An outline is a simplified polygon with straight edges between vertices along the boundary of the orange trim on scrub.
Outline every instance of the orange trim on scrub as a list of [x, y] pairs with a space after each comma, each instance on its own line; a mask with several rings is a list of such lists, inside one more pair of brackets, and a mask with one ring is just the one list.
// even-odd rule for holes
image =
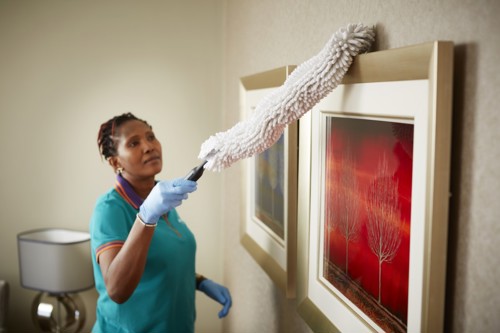
[[99, 255], [106, 251], [113, 248], [120, 248], [123, 246], [124, 242], [125, 241], [112, 241], [98, 247], [96, 250], [96, 260], [98, 264], [99, 262]]

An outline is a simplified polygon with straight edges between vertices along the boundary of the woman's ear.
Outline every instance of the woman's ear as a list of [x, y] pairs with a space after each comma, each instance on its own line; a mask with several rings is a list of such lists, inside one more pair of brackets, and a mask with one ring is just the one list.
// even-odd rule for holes
[[114, 172], [116, 173], [119, 168], [121, 167], [116, 156], [111, 156], [108, 160], [109, 165], [113, 168]]

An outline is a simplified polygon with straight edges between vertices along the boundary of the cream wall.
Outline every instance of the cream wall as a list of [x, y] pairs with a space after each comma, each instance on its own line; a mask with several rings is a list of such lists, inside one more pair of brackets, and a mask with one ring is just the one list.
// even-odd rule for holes
[[[500, 273], [497, 246], [500, 242], [500, 217], [498, 188], [500, 188], [499, 110], [500, 66], [498, 60], [500, 49], [499, 1], [436, 0], [366, 0], [362, 1], [302, 0], [227, 0], [225, 12], [225, 70], [224, 127], [228, 128], [238, 121], [238, 81], [240, 77], [289, 64], [299, 64], [318, 52], [334, 31], [351, 21], [377, 25], [377, 41], [374, 49], [382, 50], [435, 40], [452, 40], [455, 44], [455, 64], [452, 175], [449, 256], [446, 307], [446, 332], [497, 332], [500, 328], [500, 295], [498, 288]], [[240, 202], [239, 171], [241, 165], [237, 164], [224, 172], [224, 205], [223, 216], [226, 233], [224, 239], [225, 257], [224, 274], [235, 300], [231, 317], [224, 324], [224, 332], [246, 333], [261, 332], [309, 332], [308, 328], [297, 314], [292, 300], [288, 302], [239, 243]]]
[[[1, 168], [0, 177], [0, 209], [2, 216], [0, 227], [0, 278], [8, 280], [11, 286], [11, 294], [8, 327], [11, 332], [33, 332], [29, 313], [31, 302], [36, 293], [19, 287], [16, 234], [33, 228], [58, 227], [86, 230], [96, 197], [114, 184], [112, 169], [100, 160], [96, 143], [97, 132], [101, 123], [118, 114], [129, 111], [151, 123], [163, 145], [164, 168], [160, 178], [182, 177], [199, 162], [197, 158], [201, 143], [221, 125], [222, 63], [222, 2], [217, 0], [149, 1], [28, 1], [0, 0], [0, 143]], [[208, 173], [200, 179], [199, 190], [178, 210], [198, 238], [198, 271], [218, 281], [222, 281], [222, 248], [220, 192], [222, 180], [220, 174]], [[217, 317], [219, 306], [198, 294], [197, 332], [220, 332], [221, 322]], [[95, 318], [95, 291], [82, 292], [87, 308], [88, 321], [84, 331], [88, 333]]]
[[[98, 127], [105, 119], [122, 112], [131, 111], [151, 122], [163, 143], [165, 159], [164, 178], [181, 176], [195, 165], [200, 144], [212, 133], [231, 126], [238, 121], [238, 81], [240, 77], [287, 64], [299, 64], [317, 52], [333, 32], [348, 22], [377, 23], [377, 40], [375, 48], [381, 50], [438, 39], [455, 41], [455, 75], [451, 205], [446, 332], [492, 332], [500, 326], [500, 300], [496, 284], [500, 277], [495, 245], [500, 242], [498, 195], [500, 176], [498, 169], [499, 150], [495, 145], [499, 138], [498, 94], [500, 65], [496, 61], [500, 48], [498, 16], [500, 12], [499, 1], [433, 0], [407, 1], [254, 0], [112, 1], [28, 1], [0, 0], [0, 136], [1, 140], [0, 207], [3, 219], [0, 225], [0, 277], [11, 283], [9, 327], [13, 332], [30, 330], [29, 307], [35, 293], [19, 287], [16, 235], [23, 230], [45, 227], [66, 227], [85, 230], [96, 197], [112, 185], [113, 177], [110, 168], [99, 159], [95, 142]], [[208, 173], [201, 178], [199, 189], [179, 210], [198, 238], [198, 270], [228, 285], [233, 295], [234, 304], [229, 317], [221, 322], [214, 318], [219, 308], [203, 297], [198, 298], [198, 332], [234, 332], [309, 332], [308, 327], [296, 313], [294, 301], [287, 301], [239, 243], [240, 165], [236, 165], [219, 174]], [[84, 292], [90, 323], [94, 318], [95, 291]]]

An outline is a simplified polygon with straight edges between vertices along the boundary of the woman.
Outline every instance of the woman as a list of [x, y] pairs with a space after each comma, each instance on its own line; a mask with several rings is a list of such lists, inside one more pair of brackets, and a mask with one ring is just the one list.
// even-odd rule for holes
[[97, 304], [96, 322], [92, 333], [111, 332], [162, 332], [194, 332], [195, 310], [195, 289], [200, 290], [224, 306], [219, 313], [220, 318], [226, 316], [231, 305], [230, 293], [226, 288], [195, 273], [195, 260], [196, 244], [194, 236], [175, 210], [190, 193], [196, 190], [197, 182], [181, 179], [155, 182], [155, 177], [162, 169], [162, 156], [161, 145], [147, 122], [129, 113], [117, 116], [102, 124], [98, 134], [98, 145], [100, 152], [116, 173], [116, 186], [98, 198], [91, 220], [90, 231], [95, 283], [99, 296]]

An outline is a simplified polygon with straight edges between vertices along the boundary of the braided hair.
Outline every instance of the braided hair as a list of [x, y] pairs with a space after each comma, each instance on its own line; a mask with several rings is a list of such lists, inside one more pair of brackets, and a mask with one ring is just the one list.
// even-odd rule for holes
[[117, 155], [117, 152], [115, 136], [120, 126], [125, 123], [132, 120], [137, 120], [142, 122], [148, 126], [151, 127], [146, 121], [138, 118], [129, 112], [121, 115], [116, 116], [107, 121], [101, 125], [98, 133], [97, 142], [100, 153], [105, 159]]

